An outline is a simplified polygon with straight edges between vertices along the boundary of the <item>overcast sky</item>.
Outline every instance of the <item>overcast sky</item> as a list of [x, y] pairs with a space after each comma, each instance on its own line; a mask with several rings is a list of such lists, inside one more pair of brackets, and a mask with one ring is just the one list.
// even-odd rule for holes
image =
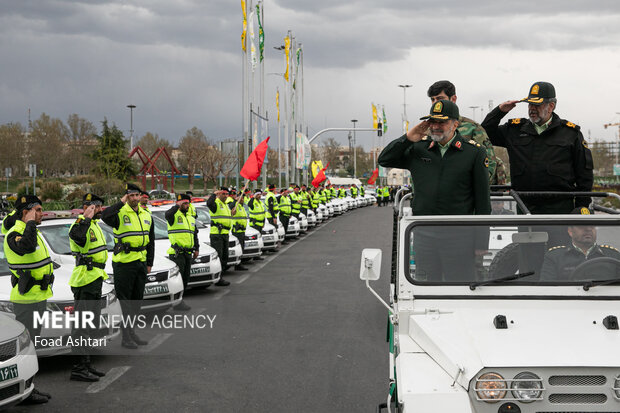
[[[397, 84], [413, 84], [407, 92], [407, 112], [411, 121], [427, 113], [430, 106], [425, 90], [436, 80], [448, 79], [456, 84], [460, 113], [472, 118], [472, 106], [479, 106], [474, 115], [479, 123], [492, 103], [525, 97], [533, 81], [544, 80], [555, 84], [558, 99], [557, 114], [581, 126], [586, 139], [616, 140], [618, 127], [603, 129], [603, 124], [620, 120], [620, 1], [525, 0], [515, 1], [451, 0], [438, 1], [414, 0], [356, 0], [338, 3], [331, 0], [264, 0], [266, 73], [283, 73], [283, 54], [272, 47], [281, 45], [288, 29], [304, 47], [305, 116], [311, 135], [324, 127], [348, 127], [352, 118], [359, 119], [358, 127], [371, 127], [371, 101], [385, 106], [389, 128], [386, 141], [400, 136], [404, 94]], [[34, 120], [43, 112], [65, 120], [73, 112], [98, 124], [105, 116], [129, 136], [129, 104], [135, 104], [134, 117], [135, 137], [150, 131], [175, 142], [195, 125], [215, 140], [242, 136], [241, 47], [242, 11], [238, 0], [128, 0], [122, 1], [0, 0], [0, 123], [27, 122], [28, 108]], [[275, 120], [275, 87], [284, 83], [280, 76], [265, 76], [266, 108]], [[368, 147], [373, 139], [370, 133], [358, 133], [358, 141]], [[508, 117], [526, 117], [526, 107], [522, 103]], [[270, 122], [271, 136], [277, 138], [277, 124]], [[344, 142], [347, 133], [328, 134]]]

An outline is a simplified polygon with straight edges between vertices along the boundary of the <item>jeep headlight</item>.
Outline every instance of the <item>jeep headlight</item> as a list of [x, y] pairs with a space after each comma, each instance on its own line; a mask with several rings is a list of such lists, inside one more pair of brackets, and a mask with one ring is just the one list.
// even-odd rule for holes
[[512, 393], [515, 398], [522, 402], [531, 402], [541, 398], [543, 386], [541, 378], [535, 374], [530, 372], [523, 372], [516, 375], [513, 380], [511, 386]]
[[507, 387], [505, 379], [500, 374], [491, 372], [482, 375], [476, 380], [475, 390], [479, 399], [490, 403], [499, 401], [504, 398], [507, 392]]
[[178, 276], [180, 272], [178, 266], [176, 266], [170, 270], [169, 274], [169, 278], [172, 278]]
[[18, 353], [20, 353], [25, 350], [30, 346], [31, 342], [30, 336], [28, 331], [29, 330], [25, 329], [24, 330], [17, 338], [18, 342]]

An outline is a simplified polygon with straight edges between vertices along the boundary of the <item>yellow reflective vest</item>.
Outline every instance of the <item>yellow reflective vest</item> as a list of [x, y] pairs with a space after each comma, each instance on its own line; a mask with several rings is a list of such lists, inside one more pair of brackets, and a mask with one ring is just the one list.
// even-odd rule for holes
[[168, 254], [175, 254], [176, 250], [172, 247], [175, 246], [188, 250], [184, 252], [191, 253], [195, 247], [196, 220], [189, 209], [186, 213], [182, 213], [179, 208], [174, 215], [174, 223], [172, 226], [168, 221], [167, 224], [168, 235], [171, 245], [171, 246], [167, 251]]
[[129, 251], [122, 250], [114, 253], [113, 262], [126, 263], [136, 261], [146, 262], [147, 253], [146, 249], [150, 241], [149, 235], [152, 222], [151, 214], [143, 208], [139, 207], [137, 211], [133, 210], [127, 203], [118, 212], [120, 222], [118, 229], [113, 229], [115, 240], [115, 244], [128, 244]]
[[228, 206], [222, 201], [218, 198], [216, 198], [215, 201], [217, 209], [211, 216], [211, 221], [210, 234], [221, 234], [225, 235], [229, 233], [232, 227], [232, 217], [231, 212]]
[[[105, 237], [96, 219], [91, 219], [89, 228], [86, 234], [86, 242], [84, 247], [79, 246], [74, 240], [70, 238], [70, 246], [71, 250], [76, 256], [76, 265], [73, 269], [69, 282], [70, 287], [81, 287], [87, 285], [101, 277], [105, 280], [109, 278], [105, 270], [94, 266], [89, 270], [87, 265], [77, 265], [80, 260], [80, 255], [92, 260], [95, 263], [105, 265], [108, 258], [108, 249]], [[87, 218], [81, 214], [71, 227], [78, 225]]]

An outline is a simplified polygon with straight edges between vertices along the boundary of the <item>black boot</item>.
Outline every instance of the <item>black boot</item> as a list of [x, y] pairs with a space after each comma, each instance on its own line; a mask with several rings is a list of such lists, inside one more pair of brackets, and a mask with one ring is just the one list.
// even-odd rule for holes
[[188, 305], [182, 300], [178, 305], [173, 308], [173, 310], [178, 311], [188, 311], [192, 308]]
[[235, 265], [235, 271], [248, 271], [249, 269], [240, 264], [239, 263], [236, 267]]
[[221, 277], [219, 281], [216, 283], [214, 284], [217, 286], [227, 286], [231, 283], [225, 280]]
[[143, 346], [148, 344], [148, 341], [140, 339], [132, 328], [130, 331], [130, 333], [131, 337], [136, 344], [140, 346]]
[[35, 389], [33, 389], [33, 390], [28, 398], [27, 398], [20, 403], [24, 405], [35, 404], [43, 404], [48, 402], [51, 397], [47, 397], [43, 394], [42, 394]]
[[138, 346], [132, 337], [130, 333], [130, 332], [129, 328], [123, 328], [122, 331], [122, 339], [121, 346], [130, 349], [136, 349], [139, 347]]
[[90, 373], [98, 377], [104, 377], [106, 373], [102, 371], [97, 369], [92, 365], [91, 361], [90, 356], [87, 355], [85, 361], [86, 367]]
[[94, 382], [99, 380], [99, 377], [89, 372], [86, 363], [86, 356], [81, 356], [79, 361], [75, 364], [73, 366], [70, 377], [70, 380], [90, 382]]

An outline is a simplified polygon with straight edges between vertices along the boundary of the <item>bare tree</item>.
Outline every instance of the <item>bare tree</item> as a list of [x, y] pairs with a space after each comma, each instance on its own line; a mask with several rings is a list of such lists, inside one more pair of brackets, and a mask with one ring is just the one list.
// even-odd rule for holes
[[0, 165], [2, 168], [2, 173], [6, 167], [11, 167], [13, 176], [17, 176], [24, 168], [24, 164], [25, 144], [24, 137], [26, 130], [20, 123], [9, 123], [0, 126], [0, 148], [3, 148], [0, 152]]
[[197, 169], [205, 155], [207, 142], [207, 138], [201, 130], [196, 127], [194, 127], [187, 131], [185, 136], [180, 140], [179, 149], [181, 151], [185, 168], [188, 174], [189, 191], [193, 191], [194, 187], [194, 176]]
[[203, 189], [206, 193], [207, 190], [208, 182], [213, 182], [217, 181], [217, 178], [221, 172], [221, 167], [223, 159], [222, 153], [218, 147], [214, 145], [206, 144], [205, 155], [202, 160], [200, 164], [200, 168], [203, 178]]
[[28, 158], [29, 163], [36, 163], [38, 171], [43, 171], [49, 176], [55, 176], [68, 170], [67, 153], [72, 150], [68, 145], [70, 132], [66, 125], [59, 118], [52, 118], [43, 112], [39, 118], [32, 123], [32, 131], [28, 140], [28, 147], [29, 151]]
[[81, 118], [76, 114], [71, 114], [67, 119], [67, 125], [69, 133], [68, 139], [69, 149], [67, 152], [67, 165], [74, 175], [89, 173], [92, 168], [88, 154], [94, 150], [97, 145], [97, 140], [93, 137], [98, 133], [95, 125], [87, 119]]

